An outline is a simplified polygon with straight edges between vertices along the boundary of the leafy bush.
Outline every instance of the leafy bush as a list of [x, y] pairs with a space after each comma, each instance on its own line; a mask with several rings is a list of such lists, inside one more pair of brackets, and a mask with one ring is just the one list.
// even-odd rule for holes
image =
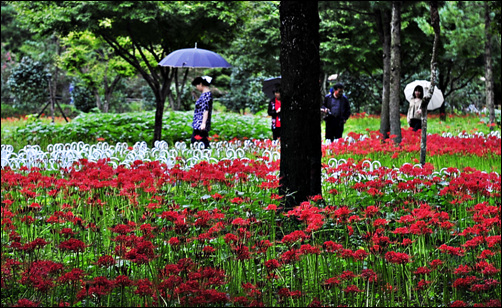
[[28, 57], [23, 57], [20, 63], [13, 69], [12, 73], [7, 82], [7, 84], [11, 91], [14, 98], [14, 108], [22, 109], [26, 109], [26, 108], [34, 110], [38, 109], [40, 105], [47, 101], [47, 97], [48, 93], [47, 88], [48, 84], [47, 79], [47, 72], [43, 63], [35, 61]]
[[81, 111], [85, 112], [89, 112], [92, 108], [96, 107], [96, 101], [91, 91], [82, 83], [78, 83], [71, 92], [71, 95], [76, 108]]

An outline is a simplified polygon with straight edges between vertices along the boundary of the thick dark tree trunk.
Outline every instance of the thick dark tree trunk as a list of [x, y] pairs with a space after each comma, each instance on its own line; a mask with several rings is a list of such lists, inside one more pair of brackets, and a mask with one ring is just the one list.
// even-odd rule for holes
[[383, 52], [382, 56], [383, 61], [382, 100], [381, 114], [380, 117], [381, 121], [380, 126], [380, 132], [383, 138], [387, 139], [390, 132], [390, 116], [389, 109], [390, 87], [390, 80], [391, 64], [390, 59], [391, 41], [390, 22], [391, 10], [385, 9], [382, 11], [376, 11], [377, 26], [379, 35], [382, 43]]
[[321, 139], [319, 78], [320, 70], [319, 45], [319, 26], [318, 5], [317, 1], [281, 1], [280, 8], [281, 53], [280, 55], [282, 79], [281, 83], [282, 93], [281, 123], [282, 127], [281, 137], [280, 194], [285, 196], [285, 208], [289, 209], [307, 200], [311, 196], [321, 194]]
[[401, 59], [400, 52], [401, 42], [400, 38], [401, 30], [401, 1], [393, 1], [392, 6], [391, 37], [391, 53], [390, 92], [389, 104], [390, 120], [390, 134], [394, 136], [394, 143], [400, 144], [402, 137], [401, 133], [400, 112], [399, 104], [400, 106], [401, 80]]

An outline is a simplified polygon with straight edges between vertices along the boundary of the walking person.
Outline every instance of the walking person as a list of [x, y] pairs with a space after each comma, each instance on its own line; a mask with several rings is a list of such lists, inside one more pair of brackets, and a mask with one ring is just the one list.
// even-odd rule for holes
[[197, 77], [192, 81], [192, 85], [196, 87], [197, 90], [201, 92], [200, 97], [196, 100], [192, 126], [193, 128], [193, 132], [191, 138], [191, 144], [199, 141], [203, 142], [205, 149], [209, 148], [209, 142], [208, 137], [211, 126], [211, 121], [212, 109], [213, 101], [212, 94], [209, 87], [211, 83], [212, 78], [208, 76], [203, 76], [201, 77]]
[[344, 130], [344, 125], [350, 116], [351, 114], [350, 108], [350, 104], [347, 98], [343, 95], [344, 87], [342, 83], [338, 83], [333, 86], [333, 91], [325, 96], [323, 104], [321, 110], [324, 114], [326, 123], [325, 139], [333, 140], [341, 138]]
[[422, 128], [422, 120], [421, 107], [423, 96], [424, 91], [422, 86], [416, 86], [413, 92], [413, 97], [410, 101], [407, 116], [407, 121], [411, 128], [413, 128], [413, 131], [417, 131]]
[[281, 92], [280, 88], [277, 88], [273, 90], [275, 97], [270, 100], [269, 102], [268, 109], [268, 113], [272, 118], [272, 128], [273, 140], [276, 140], [280, 138], [281, 134], [281, 121], [280, 117], [281, 107]]

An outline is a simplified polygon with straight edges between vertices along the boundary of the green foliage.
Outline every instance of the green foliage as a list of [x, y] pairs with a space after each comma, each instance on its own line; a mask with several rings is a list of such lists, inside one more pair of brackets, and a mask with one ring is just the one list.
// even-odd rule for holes
[[233, 69], [230, 81], [230, 84], [232, 91], [224, 96], [221, 100], [222, 103], [228, 110], [236, 112], [242, 113], [247, 109], [254, 113], [267, 108], [268, 99], [262, 91], [262, 84], [265, 79], [263, 76], [256, 76], [237, 67]]
[[96, 102], [94, 97], [92, 93], [86, 86], [84, 83], [77, 83], [74, 87], [73, 91], [71, 93], [72, 98], [76, 108], [81, 111], [86, 113], [90, 111], [95, 107], [96, 107]]
[[[83, 114], [66, 124], [45, 123], [41, 121], [33, 121], [16, 129], [2, 141], [8, 143], [15, 143], [15, 147], [28, 144], [37, 144], [46, 145], [52, 143], [65, 143], [82, 141], [92, 143], [102, 139], [111, 144], [125, 141], [131, 145], [141, 140], [151, 144], [153, 140], [153, 133], [155, 118], [155, 112], [143, 112], [139, 113], [107, 114], [95, 113]], [[212, 121], [213, 125], [210, 135], [219, 140], [229, 140], [235, 138], [264, 139], [270, 137], [270, 123], [268, 118], [264, 117], [243, 116], [229, 113], [213, 113]], [[192, 126], [193, 112], [184, 112], [172, 111], [164, 113], [163, 122], [162, 139], [173, 145], [177, 141], [191, 142]], [[5, 137], [2, 131], [2, 140]]]
[[47, 101], [47, 97], [48, 93], [47, 88], [48, 84], [47, 77], [47, 71], [44, 64], [38, 61], [34, 61], [30, 58], [24, 57], [18, 65], [13, 69], [12, 73], [7, 82], [8, 85], [14, 97], [13, 108], [27, 108], [35, 110]]

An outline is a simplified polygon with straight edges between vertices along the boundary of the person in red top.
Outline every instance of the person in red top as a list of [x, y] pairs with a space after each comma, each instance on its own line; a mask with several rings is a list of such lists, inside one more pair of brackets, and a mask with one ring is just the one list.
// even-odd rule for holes
[[272, 118], [272, 128], [273, 140], [276, 140], [280, 138], [281, 132], [281, 122], [280, 118], [281, 106], [281, 101], [280, 88], [276, 88], [274, 91], [275, 97], [270, 100], [268, 108], [268, 113]]

